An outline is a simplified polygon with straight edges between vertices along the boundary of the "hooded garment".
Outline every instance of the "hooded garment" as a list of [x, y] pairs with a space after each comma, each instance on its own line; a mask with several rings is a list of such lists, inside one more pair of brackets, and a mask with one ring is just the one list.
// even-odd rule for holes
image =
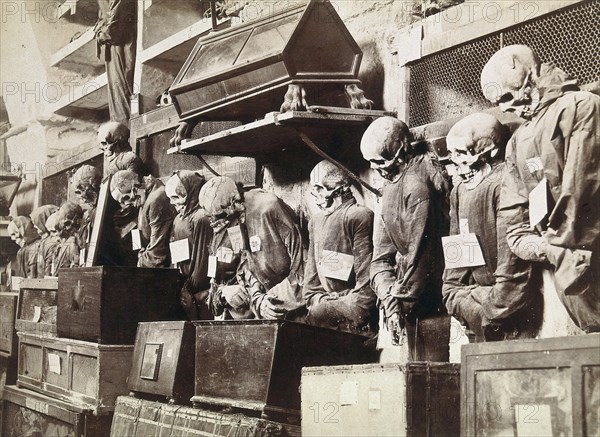
[[35, 229], [31, 220], [29, 217], [21, 216], [17, 216], [12, 221], [16, 226], [20, 235], [24, 240], [24, 244], [17, 253], [16, 259], [15, 276], [26, 278], [38, 278], [38, 273], [37, 258], [40, 241], [40, 237]]
[[[373, 248], [372, 239], [374, 214], [369, 208], [357, 205], [355, 198], [351, 197], [342, 202], [336, 209], [329, 213], [318, 212], [310, 222], [310, 242], [305, 270], [305, 281], [303, 291], [309, 312], [307, 318], [307, 323], [351, 332], [363, 332], [367, 330], [376, 305], [376, 296], [369, 283], [369, 269]], [[348, 280], [332, 278], [325, 265], [334, 261], [338, 253], [353, 256], [353, 266]]]
[[165, 193], [165, 188], [163, 183], [159, 180], [148, 176], [152, 179], [146, 199], [139, 211], [138, 216], [138, 226], [141, 236], [142, 249], [138, 255], [138, 267], [145, 267], [149, 268], [162, 267], [168, 267], [170, 264], [170, 256], [169, 243], [171, 235], [174, 217], [176, 213]]
[[[190, 260], [178, 263], [179, 267], [186, 280], [182, 289], [182, 303], [190, 319], [212, 319], [210, 312], [204, 303], [207, 296], [211, 278], [207, 278], [209, 249], [213, 234], [209, 219], [205, 215], [198, 202], [198, 194], [205, 181], [203, 177], [192, 171], [183, 170], [176, 173], [186, 191], [186, 205], [182, 214], [176, 216], [173, 223], [172, 241], [187, 239], [190, 247]], [[195, 301], [195, 306], [191, 306], [191, 301]]]
[[[577, 82], [561, 70], [544, 63], [536, 83], [541, 95], [541, 101], [532, 119], [524, 123], [516, 130], [507, 147], [506, 158], [507, 171], [502, 184], [500, 213], [507, 224], [507, 238], [510, 249], [519, 257], [533, 261], [549, 261], [554, 265], [556, 287], [560, 298], [575, 323], [585, 331], [600, 331], [600, 212], [600, 104], [600, 96], [578, 89]], [[529, 221], [529, 194], [545, 177], [549, 200], [547, 217], [532, 231]], [[490, 297], [490, 304], [501, 310], [504, 306], [503, 295]], [[545, 231], [544, 244], [539, 243], [539, 231]], [[532, 240], [539, 249], [534, 255], [530, 249]]]
[[[482, 322], [483, 317], [502, 325], [502, 332], [497, 333], [505, 339], [534, 337], [540, 327], [542, 307], [539, 276], [531, 263], [518, 258], [509, 250], [506, 239], [506, 224], [498, 218], [501, 182], [506, 164], [502, 163], [494, 166], [491, 173], [476, 187], [470, 190], [461, 182], [451, 192], [450, 235], [460, 235], [460, 222], [466, 220], [469, 232], [477, 235], [486, 264], [482, 266], [448, 269], [444, 273], [443, 296], [447, 308], [450, 313], [467, 325], [473, 332], [477, 341], [483, 341], [484, 337]], [[490, 295], [501, 297], [504, 303], [502, 310], [491, 308], [484, 312], [488, 306], [487, 299]]]
[[43, 205], [32, 212], [30, 216], [34, 225], [44, 233], [40, 240], [38, 249], [37, 260], [37, 273], [39, 278], [43, 278], [45, 276], [50, 276], [52, 273], [52, 261], [55, 255], [59, 245], [59, 243], [56, 239], [51, 237], [45, 225], [48, 217], [60, 209], [54, 205]]
[[444, 268], [444, 261], [441, 237], [448, 235], [449, 227], [448, 203], [449, 185], [445, 172], [435, 157], [427, 153], [415, 156], [406, 165], [398, 179], [387, 184], [383, 189], [381, 218], [375, 220], [373, 257], [370, 269], [371, 286], [378, 296], [386, 319], [397, 313], [406, 325], [410, 360], [447, 361], [450, 355], [446, 339], [449, 335], [450, 321], [442, 300], [442, 276]]

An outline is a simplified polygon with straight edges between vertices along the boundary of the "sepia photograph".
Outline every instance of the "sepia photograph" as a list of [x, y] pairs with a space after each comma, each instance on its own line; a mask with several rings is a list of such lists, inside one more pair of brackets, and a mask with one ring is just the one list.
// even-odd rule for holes
[[600, 437], [600, 0], [0, 0], [0, 437]]

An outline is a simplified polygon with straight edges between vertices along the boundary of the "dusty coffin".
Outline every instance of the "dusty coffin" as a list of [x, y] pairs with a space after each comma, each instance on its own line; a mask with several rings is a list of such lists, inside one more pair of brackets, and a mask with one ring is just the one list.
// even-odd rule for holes
[[330, 435], [353, 435], [381, 437], [386, 436], [442, 436], [447, 437], [460, 436], [460, 368], [458, 364], [423, 362], [411, 362], [405, 365], [395, 364], [374, 364], [350, 366], [312, 367], [302, 369], [301, 397], [302, 401], [302, 435], [306, 437]]
[[[214, 32], [199, 40], [169, 89], [179, 116], [183, 119], [199, 116], [204, 119], [252, 120], [269, 112], [279, 111], [289, 84], [307, 86], [306, 100], [311, 104], [342, 106], [347, 105], [343, 85], [360, 83], [357, 79], [362, 53], [330, 2], [322, 0], [312, 0], [308, 2], [292, 2], [292, 7], [265, 9], [260, 18], [222, 31]], [[341, 96], [341, 105], [324, 97]]]
[[52, 336], [56, 336], [57, 302], [57, 296], [58, 282], [57, 278], [45, 278], [43, 279], [22, 279], [20, 286], [18, 312], [17, 310], [16, 330], [20, 332], [31, 332], [39, 335]]
[[196, 345], [195, 396], [191, 399], [195, 405], [204, 404], [223, 405], [261, 413], [266, 417], [280, 417], [278, 413], [299, 415], [300, 399], [299, 387], [302, 367], [309, 366], [369, 363], [377, 360], [374, 351], [365, 345], [366, 337], [287, 321], [246, 320], [242, 321], [218, 321], [196, 322]]
[[169, 322], [154, 322], [140, 323], [138, 327], [134, 350], [133, 361], [128, 380], [129, 390], [134, 392], [162, 396], [181, 404], [189, 403], [194, 391], [195, 341], [195, 326], [189, 322], [177, 321]]
[[16, 356], [17, 340], [15, 325], [18, 297], [18, 293], [12, 292], [0, 292], [0, 357], [7, 357]]
[[62, 338], [41, 338], [35, 335], [19, 332], [19, 349], [17, 386], [30, 389], [55, 398], [79, 405], [100, 415], [113, 410], [117, 396], [127, 394], [127, 378], [132, 363], [133, 345], [107, 345]]
[[588, 334], [578, 336], [471, 344], [463, 346], [461, 350], [461, 397], [463, 401], [461, 412], [461, 435], [467, 437], [510, 435], [521, 436], [533, 435], [556, 436], [600, 436], [600, 334]]
[[59, 270], [59, 282], [57, 328], [58, 336], [107, 344], [134, 344], [137, 324], [144, 321], [176, 320], [182, 318], [178, 295], [179, 290], [178, 271], [174, 269], [99, 266]]
[[300, 427], [296, 425], [275, 422], [247, 416], [242, 414], [222, 413], [177, 405], [173, 405], [125, 396], [121, 396], [117, 400], [111, 432], [111, 437], [146, 437], [150, 436], [193, 437], [219, 436], [228, 437], [233, 436], [256, 437], [300, 437]]
[[112, 413], [98, 416], [75, 405], [24, 389], [14, 386], [10, 386], [5, 389], [3, 397], [3, 406], [1, 432], [1, 436], [85, 437], [109, 437]]

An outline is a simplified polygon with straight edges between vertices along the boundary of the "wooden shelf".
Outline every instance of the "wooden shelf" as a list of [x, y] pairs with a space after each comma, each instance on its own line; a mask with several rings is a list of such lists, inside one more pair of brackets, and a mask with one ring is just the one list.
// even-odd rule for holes
[[70, 93], [65, 96], [53, 106], [53, 112], [59, 115], [83, 119], [97, 119], [99, 115], [108, 108], [107, 74], [104, 73], [94, 79], [84, 84], [71, 88]]
[[317, 138], [319, 147], [326, 149], [330, 147], [353, 147], [359, 142], [362, 135], [370, 123], [381, 116], [389, 114], [382, 111], [370, 111], [348, 110], [349, 113], [321, 113], [296, 111], [283, 113], [270, 113], [260, 120], [194, 140], [183, 142], [180, 147], [170, 148], [167, 153], [172, 154], [183, 152], [209, 154], [250, 156], [275, 152], [297, 147], [306, 147], [297, 132], [301, 131], [312, 138]]
[[[176, 64], [177, 70], [181, 67], [191, 52], [199, 37], [206, 35], [211, 31], [211, 22], [208, 20], [201, 20], [142, 51], [139, 55], [139, 62], [144, 63], [150, 63], [155, 62]], [[219, 23], [219, 31], [230, 26], [231, 21], [228, 19]]]
[[104, 68], [104, 63], [97, 57], [96, 48], [97, 45], [94, 36], [93, 28], [89, 28], [85, 33], [55, 53], [51, 57], [51, 66], [80, 73], [97, 75], [101, 73]]

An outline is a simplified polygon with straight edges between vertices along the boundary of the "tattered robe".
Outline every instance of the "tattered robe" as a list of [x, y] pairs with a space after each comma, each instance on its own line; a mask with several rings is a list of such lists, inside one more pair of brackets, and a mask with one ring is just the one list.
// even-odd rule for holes
[[42, 278], [45, 276], [50, 276], [52, 273], [52, 262], [53, 260], [59, 245], [59, 241], [54, 237], [50, 236], [45, 224], [49, 216], [58, 211], [58, 207], [54, 205], [45, 205], [34, 210], [30, 216], [34, 225], [44, 233], [40, 240], [38, 249], [37, 262], [37, 277]]

